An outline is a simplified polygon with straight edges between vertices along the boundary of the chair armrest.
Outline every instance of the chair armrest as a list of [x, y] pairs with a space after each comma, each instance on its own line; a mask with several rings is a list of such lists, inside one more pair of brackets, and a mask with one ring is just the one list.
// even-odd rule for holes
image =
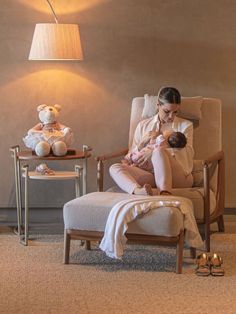
[[220, 151], [216, 153], [205, 160], [203, 160], [203, 167], [204, 165], [208, 165], [208, 166], [212, 163], [217, 161], [218, 162], [222, 161], [224, 158], [224, 152], [222, 151]]
[[216, 192], [216, 206], [215, 210], [212, 215], [211, 221], [219, 216], [223, 214], [224, 208], [225, 185], [225, 171], [224, 152], [220, 151], [213, 155], [203, 161], [203, 175], [204, 197], [205, 219], [207, 223], [210, 219], [210, 181], [217, 168], [217, 174], [216, 189], [215, 194]]
[[95, 160], [98, 161], [103, 161], [111, 159], [117, 157], [122, 156], [127, 154], [128, 150], [129, 149], [123, 149], [118, 151], [117, 151], [103, 155], [95, 157]]
[[128, 151], [127, 147], [126, 149], [122, 149], [118, 151], [117, 151], [107, 154], [95, 157], [95, 159], [97, 162], [97, 190], [99, 191], [103, 191], [104, 170], [104, 161], [114, 158], [126, 155]]

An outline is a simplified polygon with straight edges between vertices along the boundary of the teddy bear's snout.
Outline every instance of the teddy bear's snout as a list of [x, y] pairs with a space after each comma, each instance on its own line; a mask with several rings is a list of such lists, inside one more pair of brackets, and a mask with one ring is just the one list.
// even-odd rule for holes
[[53, 109], [51, 108], [48, 109], [51, 111], [53, 111]]

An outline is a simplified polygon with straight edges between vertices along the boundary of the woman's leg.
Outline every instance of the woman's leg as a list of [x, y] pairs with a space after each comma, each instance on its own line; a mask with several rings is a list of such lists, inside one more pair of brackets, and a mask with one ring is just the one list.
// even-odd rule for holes
[[147, 184], [152, 185], [150, 186], [155, 187], [155, 180], [153, 174], [144, 170], [134, 166], [130, 166], [119, 163], [112, 165], [109, 170], [112, 178], [121, 189], [130, 194], [133, 194], [136, 188], [141, 188]]
[[152, 161], [156, 186], [161, 190], [159, 191], [171, 191], [172, 187], [172, 168], [170, 162], [169, 154], [167, 152], [164, 148], [159, 147], [155, 149], [154, 148], [152, 155]]
[[172, 188], [182, 188], [191, 187], [193, 183], [193, 179], [191, 174], [186, 176], [180, 164], [176, 161], [175, 157], [171, 155], [168, 151], [163, 148], [159, 148], [154, 149], [152, 156], [152, 160], [156, 185], [161, 191], [171, 191]]
[[171, 165], [172, 171], [172, 180], [173, 188], [187, 188], [192, 187], [193, 183], [193, 178], [192, 174], [186, 175], [183, 170], [179, 163], [177, 161], [173, 156], [170, 156]]

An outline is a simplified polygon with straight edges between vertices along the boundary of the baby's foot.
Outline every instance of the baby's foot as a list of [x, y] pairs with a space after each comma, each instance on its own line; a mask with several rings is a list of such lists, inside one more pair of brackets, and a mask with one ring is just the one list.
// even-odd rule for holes
[[153, 194], [152, 188], [150, 184], [144, 184], [143, 187], [139, 187], [135, 188], [134, 193], [136, 195], [147, 195], [152, 196]]

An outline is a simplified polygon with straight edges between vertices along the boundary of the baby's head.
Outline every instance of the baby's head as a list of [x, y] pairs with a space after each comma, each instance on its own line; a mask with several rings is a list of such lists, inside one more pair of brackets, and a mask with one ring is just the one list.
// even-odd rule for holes
[[174, 132], [170, 134], [167, 141], [170, 146], [170, 147], [175, 148], [184, 148], [186, 146], [187, 142], [187, 140], [184, 134], [180, 132]]

